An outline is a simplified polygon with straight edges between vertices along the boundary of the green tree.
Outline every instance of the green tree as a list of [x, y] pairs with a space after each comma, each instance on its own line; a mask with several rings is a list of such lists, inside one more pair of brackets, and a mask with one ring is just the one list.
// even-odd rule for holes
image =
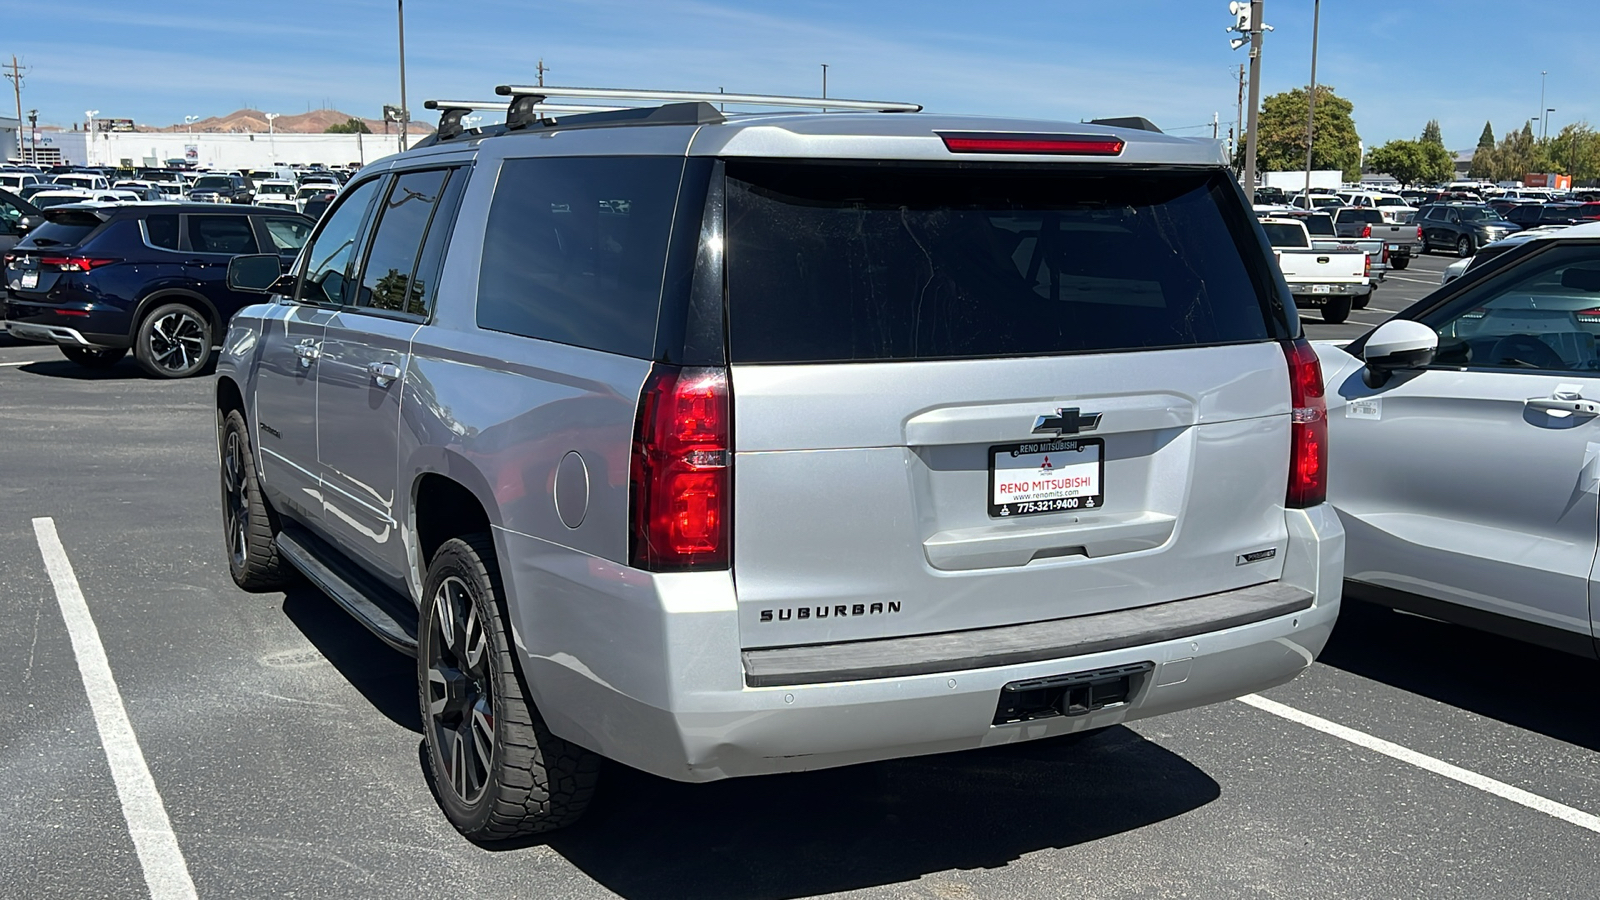
[[1584, 121], [1567, 125], [1555, 136], [1549, 139], [1545, 147], [1552, 171], [1571, 175], [1575, 182], [1585, 182], [1600, 178], [1600, 135]]
[[[1261, 171], [1298, 171], [1304, 169], [1307, 149], [1307, 91], [1302, 88], [1266, 97], [1259, 117], [1258, 163]], [[1315, 112], [1315, 128], [1312, 153], [1312, 169], [1317, 170], [1338, 169], [1346, 181], [1359, 180], [1361, 161], [1360, 139], [1353, 121], [1353, 104], [1335, 94], [1332, 86], [1318, 85]]]
[[1443, 147], [1442, 133], [1438, 120], [1432, 119], [1425, 124], [1420, 140], [1423, 143], [1430, 143]]
[[1468, 173], [1470, 177], [1481, 179], [1494, 179], [1497, 163], [1497, 151], [1494, 131], [1491, 123], [1487, 121], [1480, 136]]
[[1373, 150], [1368, 154], [1366, 163], [1369, 170], [1390, 175], [1406, 186], [1421, 182], [1423, 177], [1424, 160], [1421, 141], [1393, 140]]
[[1520, 180], [1528, 173], [1542, 170], [1535, 165], [1540, 161], [1537, 151], [1536, 142], [1529, 120], [1521, 131], [1508, 132], [1496, 149], [1496, 163], [1491, 178], [1496, 181]]
[[323, 133], [334, 134], [371, 134], [372, 132], [365, 122], [357, 118], [351, 117], [344, 123], [338, 123], [328, 126]]

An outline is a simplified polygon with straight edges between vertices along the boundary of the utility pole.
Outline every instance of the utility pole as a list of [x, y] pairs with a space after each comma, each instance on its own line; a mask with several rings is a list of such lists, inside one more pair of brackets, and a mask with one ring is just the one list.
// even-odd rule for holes
[[[822, 90], [821, 95], [822, 99], [827, 99], [827, 71], [829, 67], [829, 64], [820, 64], [822, 72]], [[826, 112], [826, 108], [823, 108], [822, 112]]]
[[1262, 20], [1264, 0], [1233, 0], [1229, 5], [1230, 14], [1236, 16], [1236, 25], [1226, 30], [1237, 32], [1240, 36], [1230, 42], [1234, 50], [1249, 43], [1249, 108], [1247, 125], [1245, 170], [1241, 179], [1243, 188], [1248, 198], [1254, 202], [1260, 92], [1261, 52], [1265, 30], [1272, 30]]
[[1306, 209], [1313, 209], [1310, 192], [1312, 159], [1312, 148], [1314, 136], [1314, 116], [1316, 81], [1316, 71], [1318, 40], [1318, 30], [1320, 18], [1320, 0], [1314, 0], [1314, 13], [1310, 79], [1310, 91], [1308, 95], [1308, 123], [1305, 184]]
[[1213, 140], [1217, 140], [1219, 137], [1219, 113], [1214, 111], [1213, 118]]
[[263, 113], [269, 125], [269, 152], [272, 158], [272, 165], [277, 166], [277, 161], [275, 146], [275, 137], [274, 120], [280, 116], [280, 114], [274, 113]]
[[536, 68], [537, 78], [537, 85], [543, 87], [543, 79], [546, 72], [550, 71], [545, 65], [541, 57], [538, 61]]
[[405, 66], [403, 0], [397, 0], [399, 33], [400, 100], [400, 131], [399, 146], [402, 153], [408, 149], [408, 137], [409, 113], [407, 104]]
[[23, 155], [22, 112], [20, 97], [20, 92], [24, 82], [24, 70], [19, 66], [17, 58], [14, 54], [11, 63], [7, 68], [11, 70], [4, 76], [12, 81], [16, 100], [17, 120], [17, 153], [20, 160]]

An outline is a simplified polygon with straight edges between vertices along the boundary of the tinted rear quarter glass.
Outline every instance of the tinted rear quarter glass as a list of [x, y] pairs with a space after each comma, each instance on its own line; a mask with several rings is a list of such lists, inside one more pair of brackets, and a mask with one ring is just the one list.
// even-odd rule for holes
[[643, 358], [652, 356], [668, 245], [684, 161], [682, 157], [510, 158], [502, 164], [486, 228], [478, 290], [477, 325], [487, 329]]
[[151, 246], [174, 251], [179, 250], [179, 216], [175, 214], [149, 215], [145, 220], [145, 229], [147, 240]]
[[1180, 347], [1265, 340], [1288, 329], [1269, 309], [1280, 301], [1265, 255], [1235, 187], [1221, 171], [1194, 171], [932, 168], [731, 161], [727, 164], [728, 320], [731, 362], [773, 363], [984, 358]]
[[42, 223], [30, 233], [26, 239], [26, 244], [32, 247], [43, 248], [74, 246], [80, 245], [103, 224], [97, 217], [88, 213], [57, 213]]

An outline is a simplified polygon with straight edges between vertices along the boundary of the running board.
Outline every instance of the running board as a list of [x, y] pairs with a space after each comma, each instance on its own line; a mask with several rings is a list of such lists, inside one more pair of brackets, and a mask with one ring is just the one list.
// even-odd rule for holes
[[274, 540], [281, 554], [309, 580], [388, 646], [411, 657], [417, 654], [418, 618], [408, 599], [381, 585], [337, 555], [335, 551], [303, 528], [287, 523]]

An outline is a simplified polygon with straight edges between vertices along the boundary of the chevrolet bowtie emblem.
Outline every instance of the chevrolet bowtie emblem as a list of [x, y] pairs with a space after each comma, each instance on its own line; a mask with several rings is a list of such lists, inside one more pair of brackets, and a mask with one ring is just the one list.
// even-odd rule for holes
[[1081, 413], [1078, 408], [1058, 408], [1056, 416], [1042, 415], [1037, 417], [1032, 430], [1034, 434], [1043, 434], [1068, 435], [1096, 429], [1102, 417], [1102, 413]]

